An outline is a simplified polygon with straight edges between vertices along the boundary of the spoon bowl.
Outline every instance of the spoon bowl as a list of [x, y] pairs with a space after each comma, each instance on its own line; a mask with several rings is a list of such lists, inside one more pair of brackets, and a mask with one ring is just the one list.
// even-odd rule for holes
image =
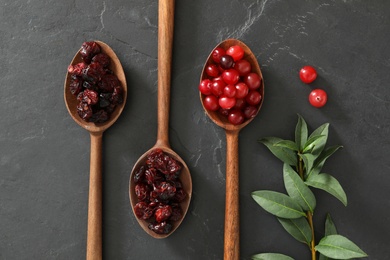
[[[206, 113], [213, 122], [219, 126], [225, 129], [226, 135], [226, 186], [225, 209], [224, 243], [224, 260], [236, 260], [240, 259], [239, 251], [240, 247], [239, 236], [239, 158], [238, 139], [240, 130], [250, 123], [255, 118], [253, 117], [238, 125], [234, 125], [229, 122], [227, 118], [222, 115], [217, 111], [208, 111], [203, 104], [204, 95], [200, 92], [200, 99], [203, 107]], [[213, 50], [218, 47], [222, 47], [225, 50], [234, 45], [239, 45], [244, 51], [244, 57], [251, 65], [252, 71], [258, 74], [261, 79], [261, 84], [258, 90], [262, 97], [260, 102], [257, 106], [256, 117], [262, 105], [264, 96], [264, 82], [260, 67], [255, 56], [248, 46], [236, 39], [227, 39], [217, 45]], [[212, 63], [212, 51], [207, 59], [203, 68], [200, 80], [201, 81], [207, 78], [206, 69], [207, 66]]]
[[182, 164], [182, 169], [179, 178], [182, 183], [183, 189], [186, 193], [186, 199], [180, 203], [182, 211], [182, 218], [172, 223], [172, 230], [167, 234], [158, 234], [148, 228], [148, 222], [139, 218], [134, 214], [136, 219], [144, 231], [151, 236], [158, 239], [165, 238], [172, 234], [181, 224], [188, 210], [192, 194], [192, 183], [190, 171], [184, 161], [170, 148], [169, 139], [169, 118], [170, 96], [171, 74], [172, 49], [173, 41], [174, 15], [174, 0], [160, 0], [158, 6], [158, 92], [157, 96], [158, 102], [157, 119], [158, 117], [157, 140], [155, 145], [138, 159], [133, 168], [130, 176], [129, 185], [129, 193], [130, 203], [133, 210], [138, 201], [134, 190], [135, 186], [134, 179], [135, 172], [145, 163], [147, 155], [153, 150], [158, 148]]
[[[217, 45], [213, 50], [217, 48], [217, 47], [221, 47], [225, 50], [232, 46], [237, 45], [241, 47], [244, 51], [244, 55], [243, 59], [247, 60], [251, 65], [252, 71], [258, 74], [262, 80], [260, 86], [259, 91], [262, 97], [260, 104], [257, 105], [258, 109], [255, 115], [257, 115], [261, 107], [263, 102], [264, 92], [264, 83], [262, 73], [259, 65], [255, 56], [248, 46], [240, 40], [234, 39], [226, 39]], [[206, 113], [213, 122], [219, 126], [227, 130], [236, 130], [241, 129], [251, 122], [255, 117], [245, 120], [241, 125], [234, 125], [230, 123], [226, 117], [222, 115], [217, 111], [210, 111], [205, 108], [203, 103], [203, 99], [205, 95], [199, 92], [202, 105]], [[204, 79], [208, 78], [206, 71], [207, 66], [213, 63], [212, 58], [212, 51], [206, 61], [203, 68], [200, 80], [201, 81]]]
[[[87, 239], [86, 260], [102, 260], [102, 166], [102, 142], [103, 132], [109, 128], [118, 118], [122, 112], [126, 102], [127, 96], [127, 87], [125, 75], [121, 64], [117, 56], [111, 48], [106, 44], [100, 41], [95, 41], [101, 47], [101, 51], [109, 56], [111, 60], [109, 69], [117, 76], [121, 84], [123, 91], [123, 102], [117, 106], [106, 123], [97, 123], [87, 122], [81, 119], [77, 112], [77, 106], [78, 102], [76, 97], [70, 91], [69, 87], [71, 79], [69, 71], [66, 75], [64, 86], [64, 97], [66, 106], [69, 113], [76, 123], [88, 131], [89, 131], [91, 140], [90, 159], [89, 195], [88, 200], [88, 216]], [[74, 65], [82, 61], [81, 55], [78, 51], [72, 60], [71, 64]]]
[[[99, 41], [95, 41], [101, 47], [101, 51], [106, 54], [110, 57], [111, 61], [109, 69], [117, 76], [122, 86], [123, 90], [123, 103], [118, 105], [110, 116], [109, 120], [103, 123], [94, 123], [85, 121], [80, 118], [77, 112], [77, 106], [78, 102], [76, 96], [72, 94], [69, 90], [69, 86], [71, 79], [70, 73], [67, 73], [64, 85], [64, 95], [66, 107], [74, 121], [82, 127], [90, 132], [95, 133], [103, 132], [111, 126], [118, 119], [124, 108], [126, 102], [127, 96], [127, 87], [125, 75], [123, 68], [119, 59], [115, 53], [110, 46], [103, 42]], [[79, 51], [78, 51], [73, 58], [71, 62], [72, 65], [79, 63], [83, 61]]]

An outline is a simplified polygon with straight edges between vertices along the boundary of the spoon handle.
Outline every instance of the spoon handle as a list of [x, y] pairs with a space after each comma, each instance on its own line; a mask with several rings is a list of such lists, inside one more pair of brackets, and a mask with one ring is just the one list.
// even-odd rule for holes
[[224, 245], [224, 260], [239, 260], [240, 253], [239, 228], [239, 154], [238, 143], [239, 130], [228, 131], [227, 129], [226, 134], [227, 141], [226, 148], [226, 188], [225, 211]]
[[87, 249], [86, 258], [88, 260], [102, 260], [102, 166], [102, 133], [91, 133], [90, 169], [89, 190], [88, 213]]
[[157, 108], [158, 118], [157, 143], [169, 147], [169, 122], [170, 100], [171, 71], [172, 51], [174, 27], [174, 10], [175, 0], [160, 0], [158, 8], [158, 104]]

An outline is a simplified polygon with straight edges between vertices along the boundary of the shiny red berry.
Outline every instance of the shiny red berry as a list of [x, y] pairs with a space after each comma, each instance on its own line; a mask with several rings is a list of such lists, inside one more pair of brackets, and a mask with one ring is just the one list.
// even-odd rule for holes
[[311, 66], [305, 66], [302, 68], [301, 69], [299, 73], [299, 76], [302, 82], [308, 84], [314, 81], [317, 77], [317, 73], [315, 69]]
[[310, 93], [309, 97], [309, 101], [312, 106], [319, 108], [324, 106], [327, 102], [327, 94], [324, 90], [320, 89], [315, 89]]

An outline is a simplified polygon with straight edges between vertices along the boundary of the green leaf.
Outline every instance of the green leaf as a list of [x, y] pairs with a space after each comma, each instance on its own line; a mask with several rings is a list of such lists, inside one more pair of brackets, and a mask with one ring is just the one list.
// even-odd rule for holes
[[306, 169], [305, 172], [305, 178], [307, 178], [308, 174], [309, 173], [310, 173], [313, 167], [313, 165], [315, 161], [315, 157], [311, 154], [307, 153], [308, 154], [299, 154], [299, 156], [303, 161]]
[[334, 235], [338, 234], [336, 227], [330, 215], [331, 214], [327, 214], [327, 217], [325, 223], [325, 236]]
[[291, 198], [285, 194], [273, 191], [262, 190], [264, 191], [258, 191], [252, 192], [252, 197], [263, 209], [272, 214], [279, 217], [290, 219], [298, 218], [306, 215], [305, 214], [300, 206]]
[[314, 248], [319, 252], [325, 256], [337, 259], [343, 259], [358, 258], [367, 257], [368, 255], [363, 251], [355, 244], [351, 241], [345, 237], [340, 235], [329, 235], [321, 239], [319, 244]]
[[309, 138], [310, 139], [315, 136], [323, 135], [325, 137], [317, 139], [313, 144], [314, 146], [311, 152], [315, 157], [319, 156], [325, 147], [327, 141], [329, 128], [329, 123], [325, 123], [313, 131]]
[[294, 199], [305, 211], [313, 212], [315, 208], [316, 204], [316, 200], [314, 195], [304, 182], [300, 177], [297, 172], [294, 171], [290, 165], [284, 163], [283, 172], [284, 182], [286, 190], [290, 197]]
[[329, 147], [321, 153], [315, 161], [312, 169], [309, 173], [308, 176], [310, 176], [312, 174], [319, 174], [321, 171], [326, 160], [334, 153], [339, 149], [343, 147], [339, 145], [335, 146]]
[[304, 216], [300, 218], [294, 219], [288, 219], [278, 218], [279, 221], [287, 232], [291, 235], [297, 240], [308, 245], [310, 245], [311, 239], [312, 241], [312, 236], [311, 229], [307, 220]]
[[259, 140], [259, 142], [260, 142], [267, 146], [268, 149], [279, 159], [285, 163], [295, 166], [297, 165], [297, 156], [295, 152], [291, 150], [284, 147], [276, 146], [275, 144], [283, 140], [283, 139], [275, 137], [266, 137], [264, 138]]
[[288, 256], [282, 254], [276, 253], [263, 253], [261, 254], [253, 255], [252, 258], [252, 260], [294, 260], [294, 259]]
[[295, 142], [298, 146], [300, 150], [304, 150], [303, 149], [308, 137], [308, 132], [307, 125], [303, 117], [298, 114], [298, 120], [295, 131]]
[[320, 173], [322, 174], [311, 174], [305, 183], [310, 186], [313, 187], [324, 190], [334, 196], [338, 199], [346, 206], [347, 206], [347, 199], [346, 194], [343, 189], [339, 182], [334, 177], [330, 175], [325, 173]]
[[290, 140], [282, 140], [274, 144], [274, 146], [284, 147], [291, 150], [295, 151], [299, 151], [297, 150], [299, 149], [296, 143]]
[[316, 143], [319, 143], [321, 138], [325, 139], [327, 137], [324, 135], [313, 135], [315, 136], [311, 136], [307, 141], [304, 146], [302, 153], [311, 152], [314, 148], [316, 145]]

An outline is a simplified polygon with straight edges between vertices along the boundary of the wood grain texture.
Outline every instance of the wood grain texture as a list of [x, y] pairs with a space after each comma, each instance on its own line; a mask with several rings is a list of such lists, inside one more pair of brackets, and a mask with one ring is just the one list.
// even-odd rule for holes
[[170, 100], [171, 73], [172, 51], [174, 28], [174, 10], [175, 0], [159, 0], [158, 17], [158, 107], [158, 118], [157, 141], [160, 144], [169, 147], [169, 122]]
[[228, 131], [227, 129], [226, 134], [227, 145], [226, 143], [226, 185], [225, 216], [224, 239], [224, 260], [238, 260], [240, 255], [240, 242], [239, 219], [239, 148], [238, 150], [239, 142], [238, 138], [239, 136], [239, 130]]
[[102, 260], [102, 139], [103, 133], [91, 133], [91, 142], [90, 165], [89, 193], [88, 206], [88, 222], [87, 241], [86, 260]]

